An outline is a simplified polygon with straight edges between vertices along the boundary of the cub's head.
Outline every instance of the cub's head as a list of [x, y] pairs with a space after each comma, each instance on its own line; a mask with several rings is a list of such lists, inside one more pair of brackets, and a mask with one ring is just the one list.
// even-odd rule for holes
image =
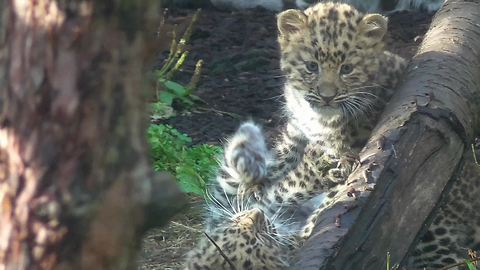
[[225, 220], [206, 234], [212, 239], [208, 239], [205, 235], [194, 250], [187, 254], [186, 269], [190, 270], [221, 269], [266, 269], [264, 270], [285, 269], [288, 267], [286, 245], [278, 238], [277, 233], [273, 225], [260, 209], [254, 209], [242, 211]]
[[284, 11], [277, 16], [277, 24], [279, 32], [279, 42], [281, 50], [281, 68], [286, 77], [286, 90], [287, 105], [291, 111], [297, 108], [302, 108], [299, 114], [317, 113], [321, 121], [333, 123], [342, 121], [350, 116], [354, 118], [366, 111], [374, 104], [381, 87], [375, 80], [380, 71], [380, 58], [384, 50], [383, 38], [387, 30], [387, 18], [378, 14], [372, 14], [364, 15], [349, 5], [336, 3], [320, 3], [302, 11], [293, 9]]

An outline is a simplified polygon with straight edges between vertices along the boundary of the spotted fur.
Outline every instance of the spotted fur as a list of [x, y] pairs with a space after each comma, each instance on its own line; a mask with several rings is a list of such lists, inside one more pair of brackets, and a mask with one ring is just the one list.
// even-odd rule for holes
[[[286, 250], [286, 246], [274, 239], [275, 234], [275, 230], [271, 223], [261, 211], [256, 208], [235, 214], [230, 218], [224, 220], [207, 233], [211, 239], [210, 241], [206, 236], [202, 238], [195, 250], [189, 253], [186, 260], [186, 269], [216, 270], [217, 269], [243, 269], [247, 270], [260, 269], [270, 270], [277, 269], [287, 269], [288, 265], [288, 258]], [[224, 258], [220, 252], [224, 253], [228, 259]]]
[[[454, 180], [452, 187], [440, 208], [433, 213], [432, 223], [424, 234], [421, 240], [412, 253], [408, 260], [407, 269], [440, 269], [450, 265], [464, 261], [468, 258], [468, 250], [480, 252], [480, 216], [479, 212], [480, 208], [480, 166], [475, 163], [472, 152], [468, 151], [464, 156], [465, 162], [458, 175]], [[467, 269], [465, 266], [452, 269]]]
[[[242, 124], [225, 147], [225, 155], [214, 185], [209, 190], [211, 205], [206, 227], [207, 233], [218, 235], [218, 239], [225, 248], [224, 252], [228, 258], [235, 258], [240, 265], [247, 260], [260, 269], [282, 269], [268, 266], [259, 257], [243, 256], [246, 248], [238, 246], [239, 236], [236, 230], [222, 229], [236, 227], [230, 220], [232, 215], [224, 215], [231, 209], [238, 209], [234, 212], [258, 210], [277, 232], [273, 235], [278, 246], [255, 245], [256, 252], [288, 248], [283, 251], [286, 255], [296, 243], [289, 242], [295, 236], [309, 237], [304, 225], [313, 209], [304, 206], [305, 202], [318, 195], [324, 196], [345, 180], [352, 168], [358, 151], [368, 137], [377, 116], [390, 96], [405, 67], [404, 59], [385, 50], [383, 38], [387, 30], [387, 18], [378, 14], [363, 14], [349, 5], [328, 2], [318, 4], [306, 10], [287, 10], [277, 16], [281, 54], [280, 66], [286, 78], [284, 90], [286, 102], [285, 112], [287, 123], [273, 150], [267, 149], [265, 139], [259, 127], [250, 122]], [[189, 269], [217, 269], [224, 260], [213, 246], [202, 240], [200, 246], [188, 256]], [[311, 224], [314, 219], [308, 219]]]
[[[285, 90], [287, 125], [272, 153], [267, 153], [263, 137], [259, 128], [250, 123], [242, 126], [227, 146], [227, 155], [217, 178], [218, 186], [216, 191], [222, 195], [226, 192], [235, 197], [239, 188], [245, 185], [263, 185], [255, 195], [259, 204], [294, 204], [302, 202], [344, 180], [350, 171], [352, 163], [347, 161], [354, 159], [369, 134], [376, 117], [390, 96], [405, 67], [405, 61], [400, 57], [384, 50], [383, 37], [387, 29], [387, 18], [377, 14], [364, 15], [347, 4], [321, 3], [304, 11], [296, 10], [288, 10], [278, 14], [279, 41], [281, 52], [281, 68], [286, 77]], [[253, 174], [255, 179], [238, 170], [239, 164], [253, 164], [244, 171], [262, 171]], [[236, 154], [258, 160], [245, 163], [247, 159], [238, 159], [229, 155], [231, 148]], [[262, 209], [272, 214], [276, 209]], [[266, 162], [266, 157], [271, 157], [270, 162]], [[260, 148], [254, 145], [262, 142]]]

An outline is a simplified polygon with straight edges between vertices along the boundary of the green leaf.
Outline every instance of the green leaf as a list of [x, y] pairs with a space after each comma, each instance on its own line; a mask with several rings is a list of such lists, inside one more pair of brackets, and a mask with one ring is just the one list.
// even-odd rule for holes
[[197, 177], [192, 169], [194, 169], [186, 167], [181, 165], [177, 167], [176, 172], [177, 179], [179, 183], [180, 187], [183, 192], [189, 193], [193, 193], [199, 195], [204, 195], [204, 187], [199, 182]]
[[191, 193], [201, 196], [205, 195], [204, 194], [204, 189], [203, 189], [197, 185], [189, 181], [178, 180], [180, 181], [178, 181], [180, 189], [180, 190], [185, 193]]
[[172, 117], [175, 116], [175, 112], [172, 107], [160, 101], [151, 104], [151, 118], [156, 120], [161, 119], [167, 119]]
[[194, 104], [192, 100], [191, 101], [190, 97], [179, 97], [180, 99], [184, 104], [184, 105], [189, 106], [193, 106]]
[[148, 140], [151, 148], [151, 156], [154, 170], [159, 171], [167, 171], [175, 175], [180, 186], [184, 192], [192, 193], [203, 195], [209, 181], [214, 178], [214, 173], [218, 167], [217, 157], [222, 151], [221, 147], [206, 144], [190, 147], [192, 141], [191, 138], [168, 125], [159, 125], [151, 124], [147, 131]]
[[468, 270], [477, 270], [476, 266], [472, 263], [473, 262], [468, 260], [466, 261], [465, 262], [467, 266]]
[[159, 101], [169, 106], [171, 106], [173, 101], [175, 97], [175, 95], [167, 91], [161, 91], [159, 95]]
[[164, 80], [166, 81], [163, 81], [163, 84], [166, 88], [170, 90], [176, 95], [180, 97], [183, 97], [188, 95], [188, 89], [187, 89], [183, 86], [180, 84], [173, 81], [168, 80]]

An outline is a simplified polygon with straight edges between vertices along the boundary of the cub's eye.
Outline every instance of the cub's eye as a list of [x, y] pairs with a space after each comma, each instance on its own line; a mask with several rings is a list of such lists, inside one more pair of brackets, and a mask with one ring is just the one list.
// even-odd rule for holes
[[306, 62], [306, 66], [307, 70], [313, 73], [313, 72], [317, 72], [318, 70], [318, 64], [316, 62], [310, 61], [308, 62]]
[[350, 74], [353, 70], [353, 66], [350, 64], [345, 64], [340, 67], [340, 73], [341, 75], [345, 75]]

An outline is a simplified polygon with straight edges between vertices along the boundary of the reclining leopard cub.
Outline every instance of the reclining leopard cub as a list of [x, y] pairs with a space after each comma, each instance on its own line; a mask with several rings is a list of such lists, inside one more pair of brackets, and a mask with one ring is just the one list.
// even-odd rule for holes
[[[277, 16], [281, 54], [281, 68], [286, 78], [284, 89], [288, 122], [273, 152], [269, 151], [260, 128], [251, 122], [243, 123], [225, 147], [225, 155], [216, 179], [216, 185], [210, 189], [211, 204], [206, 231], [219, 248], [204, 237], [196, 248], [187, 255], [187, 269], [227, 269], [232, 266], [236, 269], [283, 269], [288, 267], [288, 250], [293, 246], [292, 241], [304, 224], [307, 216], [300, 220], [297, 214], [292, 222], [292, 213], [300, 209], [300, 205], [314, 196], [331, 191], [333, 187], [343, 182], [350, 171], [356, 156], [376, 121], [376, 117], [392, 94], [393, 88], [404, 70], [405, 62], [402, 58], [384, 50], [383, 38], [387, 30], [387, 19], [379, 14], [362, 14], [350, 5], [328, 2], [315, 5], [305, 10], [286, 10]], [[301, 236], [308, 237], [308, 231]]]

